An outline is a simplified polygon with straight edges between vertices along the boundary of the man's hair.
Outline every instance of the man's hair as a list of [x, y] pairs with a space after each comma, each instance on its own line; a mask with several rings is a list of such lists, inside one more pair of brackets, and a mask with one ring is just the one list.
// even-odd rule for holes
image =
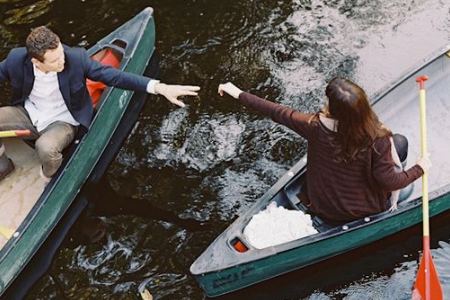
[[41, 26], [36, 28], [31, 31], [26, 40], [26, 47], [29, 55], [34, 58], [40, 61], [40, 62], [44, 62], [44, 56], [47, 50], [52, 50], [57, 48], [60, 44], [60, 40], [58, 36], [51, 30], [44, 26]]

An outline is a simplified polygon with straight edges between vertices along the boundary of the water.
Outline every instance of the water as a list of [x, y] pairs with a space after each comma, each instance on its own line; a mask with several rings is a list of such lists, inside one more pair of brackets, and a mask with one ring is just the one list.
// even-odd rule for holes
[[[232, 81], [244, 89], [304, 111], [316, 111], [324, 104], [323, 90], [327, 81], [338, 74], [352, 78], [371, 94], [434, 51], [450, 42], [450, 5], [447, 1], [318, 0], [266, 1], [168, 0], [163, 1], [123, 0], [0, 0], [0, 57], [4, 57], [11, 48], [22, 45], [31, 27], [46, 24], [52, 27], [68, 45], [88, 47], [148, 5], [154, 7], [157, 30], [157, 44], [163, 80], [169, 83], [191, 83], [203, 86], [199, 98], [186, 98], [187, 108], [177, 109], [161, 98], [151, 96], [138, 122], [106, 176], [118, 195], [130, 197], [130, 206], [147, 203], [186, 219], [191, 218], [208, 223], [208, 230], [195, 230], [157, 219], [151, 209], [139, 213], [139, 217], [131, 215], [109, 215], [103, 218], [107, 229], [107, 236], [104, 242], [60, 250], [50, 270], [34, 288], [27, 299], [136, 299], [136, 291], [144, 286], [158, 299], [206, 299], [204, 294], [189, 273], [189, 266], [217, 235], [254, 202], [292, 165], [304, 154], [306, 144], [290, 131], [246, 109], [230, 98], [217, 96], [217, 87], [220, 82]], [[420, 227], [378, 245], [374, 245], [345, 257], [266, 282], [258, 286], [226, 297], [232, 299], [408, 299], [414, 281], [421, 248]], [[432, 224], [432, 237], [442, 241], [436, 262], [443, 271], [448, 264], [450, 229], [445, 220]], [[1, 103], [6, 104], [10, 93], [3, 85]], [[446, 276], [443, 283], [448, 295], [450, 284]]]

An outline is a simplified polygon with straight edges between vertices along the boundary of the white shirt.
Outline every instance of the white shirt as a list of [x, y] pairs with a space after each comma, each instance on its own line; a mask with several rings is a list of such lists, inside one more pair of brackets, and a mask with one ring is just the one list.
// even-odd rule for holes
[[[28, 99], [25, 102], [25, 108], [27, 111], [33, 124], [39, 132], [43, 131], [49, 125], [57, 121], [65, 122], [78, 127], [79, 123], [73, 117], [64, 101], [63, 97], [60, 91], [57, 72], [52, 72], [46, 73], [39, 70], [33, 63], [33, 68], [35, 76], [34, 84]], [[160, 82], [159, 80], [155, 80], [151, 79], [147, 86], [147, 93], [156, 94], [154, 89], [156, 84]]]
[[147, 87], [147, 92], [152, 94], [156, 94], [155, 87], [156, 84], [160, 82], [160, 80], [157, 80], [151, 79], [148, 84]]
[[79, 123], [72, 116], [65, 103], [59, 88], [59, 84], [57, 74], [56, 72], [45, 73], [41, 71], [33, 64], [35, 78], [33, 87], [28, 99], [25, 102], [25, 108], [27, 111], [33, 124], [39, 132], [43, 131], [49, 125], [57, 121], [65, 122], [78, 127]]

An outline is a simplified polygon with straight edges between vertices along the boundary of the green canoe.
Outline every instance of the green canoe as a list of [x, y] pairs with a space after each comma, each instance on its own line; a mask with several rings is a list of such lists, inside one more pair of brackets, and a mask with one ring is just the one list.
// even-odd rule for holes
[[[291, 210], [308, 211], [296, 197], [303, 183], [307, 162], [305, 157], [294, 166], [248, 210], [244, 213], [219, 236], [212, 243], [191, 266], [190, 270], [208, 296], [213, 297], [232, 292], [291, 271], [303, 268], [381, 239], [422, 222], [421, 182], [416, 180], [413, 192], [406, 201], [399, 203], [398, 211], [384, 212], [338, 226], [331, 226], [325, 223], [316, 216], [312, 216], [313, 225], [318, 233], [285, 243], [256, 250], [246, 239], [242, 232], [253, 216], [263, 210], [272, 202]], [[425, 75], [431, 78], [427, 83], [427, 105], [429, 148], [433, 164], [429, 174], [430, 217], [433, 217], [450, 209], [450, 141], [448, 133], [450, 126], [450, 46], [442, 49], [396, 81], [389, 84], [373, 97], [373, 106], [381, 121], [390, 127], [393, 132], [405, 135], [409, 141], [409, 167], [415, 163], [415, 158], [420, 155], [420, 137], [419, 88], [414, 78]]]
[[[45, 271], [67, 232], [86, 206], [93, 188], [99, 180], [119, 150], [124, 140], [134, 125], [146, 101], [147, 94], [108, 87], [102, 90], [94, 89], [98, 99], [95, 116], [88, 132], [74, 142], [65, 154], [64, 163], [46, 187], [39, 178], [39, 163], [33, 150], [29, 145], [18, 139], [5, 140], [6, 150], [16, 165], [14, 173], [0, 183], [0, 244], [0, 296], [4, 299], [12, 299], [21, 298], [27, 290]], [[113, 63], [119, 69], [141, 75], [151, 75], [155, 40], [155, 28], [152, 8], [147, 8], [105, 37], [87, 51], [89, 55], [105, 64]]]

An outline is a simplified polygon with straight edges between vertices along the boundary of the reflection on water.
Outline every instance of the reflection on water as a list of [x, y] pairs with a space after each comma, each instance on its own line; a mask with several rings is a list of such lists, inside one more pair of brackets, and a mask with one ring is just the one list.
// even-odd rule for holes
[[18, 8], [14, 8], [5, 12], [5, 15], [8, 16], [3, 22], [7, 25], [11, 25], [30, 24], [34, 23], [35, 20], [49, 12], [52, 9], [51, 5], [54, 0], [40, 0], [42, 1], [35, 2], [29, 5], [26, 5]]
[[439, 244], [439, 248], [432, 251], [433, 260], [442, 286], [444, 295], [450, 295], [450, 273], [449, 269], [450, 261], [450, 245], [448, 242], [440, 241]]
[[414, 262], [406, 262], [394, 268], [393, 273], [389, 275], [379, 274], [371, 274], [367, 275], [362, 278], [351, 283], [344, 289], [327, 293], [321, 292], [315, 292], [306, 299], [319, 299], [323, 300], [338, 299], [358, 300], [361, 299], [393, 299], [391, 295], [396, 295], [396, 299], [411, 299], [411, 286], [414, 285], [415, 271], [416, 266]]
[[[324, 103], [324, 86], [329, 79], [337, 75], [346, 76], [356, 80], [371, 94], [396, 77], [411, 65], [448, 42], [450, 30], [449, 4], [442, 0], [411, 1], [326, 0], [256, 1], [170, 0], [165, 1], [47, 0], [0, 0], [0, 30], [2, 45], [0, 56], [4, 58], [11, 48], [22, 45], [31, 27], [44, 24], [51, 26], [67, 44], [87, 47], [147, 6], [154, 6], [157, 29], [157, 50], [160, 57], [163, 80], [170, 83], [193, 83], [203, 86], [199, 98], [185, 100], [188, 105], [182, 109], [175, 108], [161, 98], [150, 96], [147, 107], [106, 175], [118, 194], [145, 201], [185, 219], [191, 218], [211, 224], [209, 231], [193, 231], [170, 222], [126, 215], [104, 217], [108, 236], [104, 242], [60, 251], [50, 271], [35, 287], [28, 299], [134, 299], [138, 288], [147, 287], [157, 299], [205, 299], [204, 294], [189, 273], [188, 267], [213, 239], [243, 211], [253, 203], [292, 165], [304, 154], [306, 143], [288, 130], [250, 111], [228, 97], [221, 98], [217, 94], [218, 83], [232, 81], [243, 88], [280, 103], [310, 112], [318, 110]], [[361, 299], [370, 294], [373, 299], [410, 299], [409, 292], [415, 277], [421, 243], [411, 235], [405, 242], [392, 241], [393, 247], [378, 255], [366, 250], [350, 268], [345, 264], [307, 269], [311, 273], [287, 276], [262, 284], [262, 288], [248, 290], [245, 298], [232, 294], [229, 299], [280, 299], [280, 295], [260, 292], [285, 286], [286, 299]], [[449, 242], [448, 225], [440, 224], [442, 231], [438, 239]], [[9, 89], [2, 85], [0, 102], [5, 104], [10, 94]], [[450, 252], [445, 243], [441, 250], [444, 258]], [[449, 288], [448, 277], [444, 276], [445, 290]], [[385, 253], [398, 253], [393, 258]], [[296, 282], [288, 283], [291, 276]]]

